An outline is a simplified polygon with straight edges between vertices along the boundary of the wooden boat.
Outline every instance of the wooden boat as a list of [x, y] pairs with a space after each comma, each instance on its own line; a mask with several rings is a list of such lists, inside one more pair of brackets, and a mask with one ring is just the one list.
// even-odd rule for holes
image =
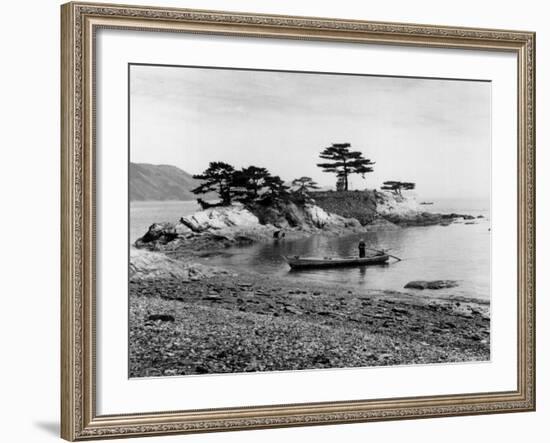
[[305, 257], [295, 256], [291, 257], [285, 256], [286, 261], [292, 269], [324, 268], [336, 267], [355, 266], [380, 265], [386, 263], [389, 259], [389, 255], [385, 254], [378, 254], [362, 258], [356, 257], [341, 258], [339, 257], [334, 258], [330, 257]]

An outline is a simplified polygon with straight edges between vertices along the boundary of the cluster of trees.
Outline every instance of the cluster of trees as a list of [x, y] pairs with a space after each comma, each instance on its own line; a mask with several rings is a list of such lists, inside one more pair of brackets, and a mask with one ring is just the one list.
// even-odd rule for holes
[[[293, 180], [290, 186], [286, 185], [279, 176], [271, 174], [265, 167], [250, 166], [238, 170], [228, 163], [220, 162], [211, 162], [208, 167], [202, 174], [194, 175], [195, 179], [203, 180], [202, 184], [191, 191], [196, 194], [204, 194], [210, 192], [217, 192], [220, 199], [219, 205], [229, 205], [234, 201], [239, 201], [247, 204], [254, 203], [272, 204], [281, 201], [293, 200], [302, 202], [311, 200], [310, 193], [318, 189], [318, 184], [309, 177], [301, 177]], [[319, 157], [326, 161], [316, 164], [325, 172], [336, 174], [338, 190], [349, 191], [349, 176], [353, 174], [359, 174], [364, 178], [367, 173], [373, 172], [374, 162], [367, 158], [359, 151], [351, 150], [351, 143], [335, 143], [321, 151]], [[415, 189], [415, 183], [395, 181], [386, 181], [380, 189], [393, 191], [396, 195], [402, 195], [402, 190]], [[201, 204], [208, 205], [200, 199]]]
[[[329, 162], [318, 163], [317, 166], [322, 167], [324, 172], [328, 172], [336, 174], [337, 178], [337, 190], [345, 191], [349, 191], [349, 182], [348, 177], [352, 174], [360, 174], [364, 179], [366, 173], [373, 172], [373, 168], [374, 162], [364, 157], [360, 151], [352, 151], [350, 143], [344, 143], [340, 144], [333, 144], [322, 151], [319, 157]], [[411, 190], [415, 188], [415, 183], [410, 182], [392, 181], [386, 181], [380, 189], [392, 191], [394, 194], [402, 196], [402, 190]]]
[[[271, 204], [281, 201], [287, 201], [294, 198], [305, 199], [312, 190], [318, 189], [318, 185], [309, 177], [303, 177], [295, 179], [291, 186], [287, 186], [279, 176], [271, 174], [265, 167], [250, 166], [238, 170], [228, 163], [220, 162], [211, 162], [208, 168], [202, 173], [192, 177], [204, 181], [197, 187], [191, 191], [196, 194], [204, 194], [210, 192], [216, 192], [219, 196], [221, 205], [225, 206], [237, 201], [247, 204], [255, 203], [266, 204]], [[205, 203], [201, 199], [199, 202]]]

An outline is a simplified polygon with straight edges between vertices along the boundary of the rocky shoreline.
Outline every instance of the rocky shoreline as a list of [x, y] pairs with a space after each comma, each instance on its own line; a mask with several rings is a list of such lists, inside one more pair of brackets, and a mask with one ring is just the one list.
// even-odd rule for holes
[[344, 235], [348, 233], [361, 232], [365, 230], [357, 220], [345, 218], [336, 214], [328, 213], [315, 205], [307, 204], [300, 208], [292, 204], [281, 209], [277, 214], [278, 220], [271, 219], [271, 224], [265, 220], [260, 221], [259, 217], [249, 209], [240, 204], [236, 204], [231, 206], [210, 208], [182, 218], [177, 222], [162, 222], [151, 225], [146, 233], [135, 242], [134, 246], [139, 249], [146, 249], [154, 251], [172, 251], [176, 250], [193, 251], [220, 249], [232, 246], [245, 246], [256, 242], [277, 240], [283, 237], [290, 239], [301, 238], [320, 233], [327, 235]]
[[[462, 214], [434, 214], [422, 211], [415, 200], [372, 191], [377, 204], [375, 213], [361, 214], [366, 223], [331, 212], [311, 203], [256, 210], [239, 205], [210, 208], [172, 222], [154, 223], [131, 249], [129, 293], [130, 309], [130, 376], [134, 377], [379, 366], [484, 361], [490, 360], [490, 303], [473, 299], [420, 297], [414, 292], [426, 288], [453, 287], [453, 281], [411, 281], [412, 292], [364, 290], [351, 287], [307, 283], [299, 287], [283, 278], [228, 270], [197, 263], [195, 258], [206, 251], [217, 255], [223, 248], [256, 242], [305, 237], [316, 234], [341, 236], [349, 233], [400, 229], [404, 227], [451, 223], [460, 219], [471, 220], [474, 216]], [[336, 200], [330, 196], [331, 211], [340, 211]], [[342, 208], [349, 214], [351, 205]]]
[[[135, 242], [135, 247], [155, 251], [200, 251], [226, 248], [233, 246], [245, 246], [256, 242], [301, 238], [316, 234], [331, 235], [344, 235], [353, 233], [392, 230], [413, 226], [447, 225], [460, 220], [471, 222], [475, 217], [471, 215], [454, 213], [440, 214], [423, 211], [415, 199], [396, 196], [388, 192], [370, 191], [348, 192], [347, 199], [339, 193], [333, 193], [340, 198], [327, 197], [331, 192], [323, 193], [324, 197], [318, 201], [325, 208], [313, 203], [297, 204], [290, 202], [273, 207], [248, 207], [241, 204], [209, 208], [181, 218], [176, 222], [161, 222], [152, 224], [146, 233]], [[363, 199], [368, 198], [369, 204], [352, 212], [350, 208], [357, 199], [358, 194]], [[357, 215], [363, 223], [356, 218], [350, 217], [351, 214]], [[341, 200], [348, 203], [336, 204]]]
[[[259, 371], [269, 371], [455, 362], [487, 361], [490, 357], [490, 323], [488, 302], [460, 298], [452, 299], [420, 298], [408, 293], [385, 291], [360, 291], [340, 286], [314, 285], [299, 287], [283, 279], [248, 273], [238, 275], [222, 269], [202, 267], [200, 271], [187, 273], [187, 277], [162, 275], [152, 279], [140, 271], [130, 280], [130, 376], [135, 377]], [[187, 269], [197, 266], [187, 263]]]

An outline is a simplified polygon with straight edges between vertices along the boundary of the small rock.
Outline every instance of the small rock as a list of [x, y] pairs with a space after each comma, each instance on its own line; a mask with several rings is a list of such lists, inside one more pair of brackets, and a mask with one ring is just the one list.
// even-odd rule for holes
[[407, 314], [408, 312], [408, 310], [403, 308], [394, 307], [393, 306], [392, 311], [396, 313]]
[[149, 321], [165, 321], [174, 322], [175, 320], [174, 316], [165, 314], [152, 314], [154, 315], [149, 315], [148, 318]]
[[215, 293], [210, 293], [210, 294], [203, 296], [203, 300], [207, 300], [216, 301], [221, 299], [221, 297], [219, 294]]
[[442, 280], [426, 281], [420, 280], [418, 281], [412, 281], [407, 283], [403, 288], [410, 288], [423, 290], [426, 289], [439, 289], [457, 287], [459, 282], [452, 280]]
[[321, 295], [321, 292], [319, 291], [314, 291], [313, 294], [314, 295], [316, 296]]
[[461, 313], [457, 313], [456, 315], [466, 319], [473, 319], [473, 315], [463, 312], [459, 312]]
[[285, 311], [296, 315], [300, 315], [303, 313], [300, 310], [292, 306], [288, 306], [287, 304], [284, 309]]
[[329, 364], [331, 363], [329, 359], [326, 356], [322, 355], [318, 355], [313, 358], [313, 364]]

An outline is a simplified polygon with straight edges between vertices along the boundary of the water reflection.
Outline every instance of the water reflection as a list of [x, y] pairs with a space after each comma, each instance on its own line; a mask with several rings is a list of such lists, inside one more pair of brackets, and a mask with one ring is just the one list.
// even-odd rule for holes
[[[393, 231], [371, 232], [340, 237], [318, 235], [296, 240], [283, 239], [269, 243], [261, 243], [249, 247], [228, 249], [223, 255], [209, 257], [208, 262], [238, 269], [246, 269], [291, 279], [297, 282], [318, 281], [323, 282], [352, 284], [359, 288], [401, 290], [406, 283], [412, 280], [452, 279], [461, 281], [459, 288], [437, 291], [437, 295], [460, 295], [489, 299], [490, 241], [489, 223], [485, 221], [474, 225], [454, 224], [444, 227], [440, 226], [407, 228]], [[389, 250], [391, 254], [404, 259], [400, 262], [391, 259], [390, 265], [349, 268], [314, 269], [291, 272], [283, 256], [349, 257], [358, 255], [358, 244], [361, 237], [366, 243], [368, 248]], [[423, 291], [422, 295], [434, 295], [435, 291]]]

